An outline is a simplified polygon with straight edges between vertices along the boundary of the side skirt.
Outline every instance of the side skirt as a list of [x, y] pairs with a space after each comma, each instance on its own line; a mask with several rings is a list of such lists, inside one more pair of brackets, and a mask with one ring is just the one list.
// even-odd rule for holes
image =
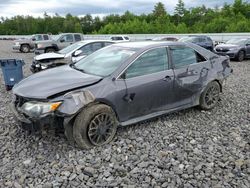
[[155, 112], [150, 114], [135, 118], [131, 119], [127, 121], [121, 122], [120, 123], [121, 126], [125, 126], [137, 123], [143, 121], [156, 117], [166, 114], [177, 111], [186, 109], [192, 107], [196, 106], [198, 104], [190, 103], [192, 104], [182, 105], [184, 106], [179, 106], [179, 107], [166, 110]]

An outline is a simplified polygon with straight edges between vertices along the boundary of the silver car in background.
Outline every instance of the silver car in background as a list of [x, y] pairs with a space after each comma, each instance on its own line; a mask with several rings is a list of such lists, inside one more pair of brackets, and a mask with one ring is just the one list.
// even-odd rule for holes
[[239, 61], [243, 61], [245, 58], [250, 57], [250, 38], [234, 38], [236, 39], [231, 39], [224, 44], [220, 44], [215, 47], [215, 53], [217, 53], [219, 55], [226, 55], [230, 57], [231, 59], [235, 59]]
[[57, 52], [55, 52], [47, 53], [35, 56], [32, 64], [31, 65], [30, 69], [33, 73], [38, 72], [42, 70], [59, 66], [74, 62], [76, 62], [90, 54], [100, 49], [109, 45], [113, 44], [114, 42], [107, 40], [84, 40], [86, 41], [81, 41], [73, 44]]

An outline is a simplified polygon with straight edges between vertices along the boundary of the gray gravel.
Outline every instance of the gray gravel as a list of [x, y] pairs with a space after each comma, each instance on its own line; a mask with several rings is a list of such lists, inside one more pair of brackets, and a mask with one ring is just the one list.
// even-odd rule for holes
[[[103, 147], [95, 148], [87, 151], [78, 149], [69, 145], [63, 134], [57, 135], [50, 131], [45, 131], [38, 135], [28, 135], [17, 127], [8, 106], [11, 100], [11, 93], [5, 91], [2, 75], [0, 81], [0, 187], [42, 187], [46, 188], [53, 187], [102, 187], [106, 186], [117, 187], [195, 187], [233, 187], [250, 188], [250, 96], [250, 60], [242, 62], [230, 62], [234, 70], [234, 74], [228, 79], [218, 107], [211, 111], [207, 112], [194, 108], [171, 114], [146, 122], [124, 128], [120, 128], [113, 142]], [[31, 74], [28, 69], [33, 56], [33, 53], [25, 54], [11, 52], [11, 42], [0, 41], [0, 58], [7, 58], [12, 57], [22, 58], [26, 61], [25, 76]]]

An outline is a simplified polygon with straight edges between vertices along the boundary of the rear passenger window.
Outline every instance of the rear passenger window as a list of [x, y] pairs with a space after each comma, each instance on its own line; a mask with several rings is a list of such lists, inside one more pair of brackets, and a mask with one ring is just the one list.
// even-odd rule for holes
[[48, 35], [43, 35], [44, 40], [49, 40], [49, 39]]
[[145, 75], [154, 73], [166, 70], [168, 69], [168, 59], [167, 52], [166, 48], [158, 48], [149, 51], [141, 55], [138, 59], [133, 62], [131, 66], [130, 65], [126, 71], [126, 74], [125, 78], [130, 78]]
[[194, 63], [197, 63], [195, 51], [191, 48], [187, 47], [174, 47], [172, 48], [171, 48], [173, 64], [174, 64], [174, 67], [178, 69], [179, 68], [187, 66]]
[[81, 41], [81, 36], [79, 34], [76, 34], [74, 35], [75, 41]]
[[188, 47], [172, 47], [171, 50], [173, 63], [175, 68], [177, 69], [179, 68], [188, 66], [188, 65], [200, 62], [202, 62], [206, 61], [206, 58], [197, 52], [193, 49]]

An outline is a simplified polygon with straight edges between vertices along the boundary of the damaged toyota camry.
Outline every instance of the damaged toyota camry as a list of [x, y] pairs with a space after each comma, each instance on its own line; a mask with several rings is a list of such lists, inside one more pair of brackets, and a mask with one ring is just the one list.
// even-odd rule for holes
[[118, 126], [124, 126], [135, 123], [171, 112], [188, 108], [199, 105], [203, 110], [209, 110], [215, 107], [218, 102], [224, 80], [233, 72], [229, 65], [229, 58], [224, 56], [219, 56], [209, 51], [194, 44], [178, 42], [158, 42], [148, 41], [146, 42], [135, 42], [115, 44], [104, 48], [73, 64], [47, 70], [28, 77], [15, 86], [13, 90], [13, 98], [12, 109], [22, 128], [30, 130], [37, 131], [46, 126], [55, 127], [64, 129], [66, 137], [71, 141], [75, 142], [82, 148], [90, 148], [94, 146], [100, 146], [111, 141], [115, 135]]

